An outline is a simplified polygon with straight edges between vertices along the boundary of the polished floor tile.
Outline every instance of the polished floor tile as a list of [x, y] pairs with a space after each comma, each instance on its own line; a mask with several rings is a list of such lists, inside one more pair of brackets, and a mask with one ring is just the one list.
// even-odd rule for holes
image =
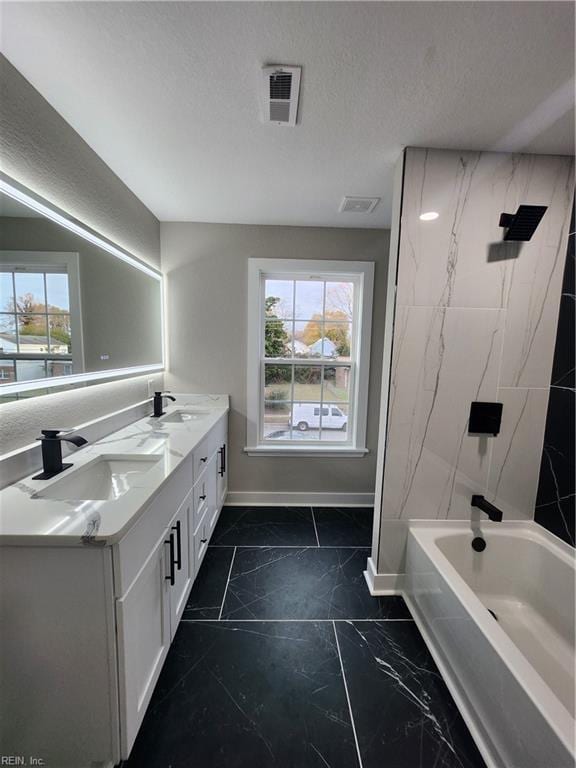
[[337, 622], [336, 628], [362, 760], [363, 768], [476, 768], [481, 768], [484, 763], [430, 655], [414, 622], [375, 622]]
[[179, 628], [126, 768], [306, 768], [358, 768], [358, 761], [338, 652], [332, 623], [267, 622], [261, 623], [184, 622]]
[[230, 507], [223, 508], [211, 541], [211, 545], [252, 546], [317, 546], [317, 540], [310, 507]]
[[[370, 550], [348, 542], [366, 540], [365, 519], [358, 510], [320, 510], [319, 548], [310, 509], [276, 508], [271, 510], [228, 507], [223, 512], [214, 537], [199, 572], [132, 753], [124, 768], [359, 768], [355, 732], [359, 743], [363, 768], [481, 768], [483, 762], [449, 694], [401, 597], [371, 598], [363, 574]], [[321, 543], [343, 541], [343, 547]]]
[[215, 548], [209, 547], [205, 555], [199, 572], [195, 580], [182, 617], [184, 619], [215, 619], [219, 618], [221, 608], [224, 596], [232, 559], [234, 552], [234, 547], [221, 547]]
[[370, 547], [372, 540], [373, 508], [325, 508], [313, 507], [313, 513], [320, 546], [341, 546]]
[[377, 598], [370, 596], [363, 573], [370, 550], [366, 549], [310, 548], [244, 548], [236, 551], [221, 618], [236, 619], [341, 619], [364, 618], [411, 618], [401, 597]]

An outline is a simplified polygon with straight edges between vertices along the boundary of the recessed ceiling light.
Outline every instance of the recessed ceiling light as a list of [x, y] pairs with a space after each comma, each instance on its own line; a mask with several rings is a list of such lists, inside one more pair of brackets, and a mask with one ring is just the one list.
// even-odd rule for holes
[[419, 215], [420, 220], [425, 221], [431, 221], [436, 219], [439, 217], [439, 213], [434, 211], [428, 211], [430, 212], [425, 212]]

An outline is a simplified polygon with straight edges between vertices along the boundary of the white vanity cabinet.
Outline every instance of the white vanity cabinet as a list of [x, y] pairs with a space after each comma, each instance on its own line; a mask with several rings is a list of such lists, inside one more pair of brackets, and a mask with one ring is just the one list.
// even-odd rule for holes
[[[222, 462], [222, 448], [227, 443], [227, 417], [226, 412], [170, 474], [119, 541], [96, 541], [74, 546], [4, 546], [0, 560], [0, 591], [5, 651], [0, 672], [3, 680], [2, 709], [4, 751], [10, 754], [31, 754], [43, 759], [45, 768], [110, 768], [129, 755], [216, 524], [226, 494], [226, 467]], [[42, 711], [42, 717], [29, 716]]]
[[[222, 506], [223, 497], [218, 495], [219, 450], [227, 432], [225, 420], [221, 420], [180, 467], [155, 500], [116, 547], [115, 558], [121, 578], [118, 589], [128, 588], [117, 600], [118, 657], [120, 696], [123, 708], [120, 727], [122, 759], [128, 758], [171, 641], [175, 634], [195, 577], [201, 565]], [[153, 532], [160, 533], [147, 560], [142, 564], [142, 555], [150, 548], [145, 542], [153, 536]], [[128, 585], [139, 564], [141, 568], [132, 582]]]

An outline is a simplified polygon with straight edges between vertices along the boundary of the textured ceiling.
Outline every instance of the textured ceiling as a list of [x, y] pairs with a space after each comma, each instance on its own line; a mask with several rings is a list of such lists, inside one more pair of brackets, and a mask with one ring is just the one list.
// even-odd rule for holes
[[[159, 219], [241, 223], [381, 227], [389, 224], [393, 165], [404, 145], [572, 154], [574, 129], [574, 8], [572, 2], [282, 3], [109, 2], [2, 3], [1, 47], [4, 54], [94, 149]], [[259, 117], [259, 70], [266, 63], [298, 64], [303, 68], [299, 126], [290, 129], [261, 124]], [[382, 196], [382, 203], [369, 215], [338, 213], [342, 196]]]

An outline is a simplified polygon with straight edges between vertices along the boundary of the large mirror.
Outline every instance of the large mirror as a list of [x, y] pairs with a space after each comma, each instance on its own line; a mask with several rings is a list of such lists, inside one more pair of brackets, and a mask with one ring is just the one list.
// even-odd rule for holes
[[159, 370], [163, 367], [162, 283], [160, 274], [60, 212], [21, 187], [8, 183], [4, 177], [0, 194], [0, 402], [38, 395], [62, 386], [81, 385], [108, 378]]

